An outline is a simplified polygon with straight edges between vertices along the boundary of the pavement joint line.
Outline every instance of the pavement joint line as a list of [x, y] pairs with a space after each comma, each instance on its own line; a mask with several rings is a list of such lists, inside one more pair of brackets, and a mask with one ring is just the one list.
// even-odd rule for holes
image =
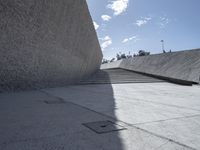
[[[147, 100], [141, 99], [135, 99], [132, 101], [142, 101], [151, 103], [163, 105], [167, 106], [172, 107], [183, 109], [191, 110], [198, 111], [200, 112], [200, 110], [199, 109], [195, 109], [187, 107], [174, 105], [170, 104], [168, 104], [157, 102]], [[106, 95], [110, 95], [105, 92], [100, 92], [102, 91], [97, 92], [92, 90], [84, 89], [84, 91], [96, 93], [100, 95], [102, 94]], [[121, 98], [126, 98], [130, 99], [130, 98], [125, 96], [121, 96], [117, 94], [115, 94]], [[72, 89], [77, 89], [77, 87], [72, 87]]]
[[141, 125], [154, 123], [163, 122], [173, 120], [175, 120], [187, 118], [191, 118], [200, 116], [200, 114], [196, 114], [196, 115], [187, 116], [181, 117], [171, 118], [162, 120], [152, 121], [140, 123], [132, 124], [135, 125]]
[[[173, 107], [182, 109], [186, 109], [190, 110], [199, 111], [200, 113], [200, 110], [199, 109], [195, 109], [183, 106], [179, 106], [171, 104], [167, 104], [158, 102], [152, 101], [141, 99], [135, 99], [132, 101], [141, 101], [145, 102], [149, 103], [147, 102], [151, 103], [163, 105]], [[124, 96], [123, 98], [130, 98], [125, 96]], [[122, 98], [122, 96], [118, 95], [118, 96]], [[130, 100], [129, 99], [129, 101], [130, 101]]]
[[113, 121], [118, 121], [118, 120], [112, 117], [105, 114], [99, 112], [91, 109], [87, 107], [74, 103], [70, 101], [68, 101], [63, 98], [52, 94], [44, 90], [38, 90], [41, 92], [49, 96], [53, 97], [57, 99], [62, 99], [67, 102], [73, 105], [80, 107], [84, 109], [86, 109], [93, 112], [98, 114], [102, 116], [106, 116], [104, 117], [109, 118]]
[[[195, 110], [196, 111], [200, 111], [199, 109], [195, 109], [183, 106], [179, 106], [171, 104], [167, 104], [158, 102], [152, 101], [141, 99], [134, 99], [134, 101], [142, 101], [152, 103], [163, 105], [173, 107], [184, 109]], [[126, 97], [125, 96], [125, 98], [126, 98]]]
[[161, 135], [154, 133], [144, 129], [130, 124], [130, 126], [134, 127], [140, 130], [155, 136], [158, 137], [163, 138], [161, 139], [169, 140], [167, 141], [172, 142], [182, 146], [189, 149], [194, 150], [198, 150], [195, 148], [191, 147], [187, 145], [174, 140]]
[[151, 132], [142, 128], [136, 126], [132, 124], [125, 122], [121, 120], [118, 120], [118, 119], [102, 113], [91, 109], [87, 107], [83, 106], [79, 104], [74, 103], [70, 101], [68, 101], [58, 96], [56, 96], [44, 90], [39, 90], [40, 92], [44, 93], [49, 96], [60, 99], [62, 99], [74, 105], [88, 110], [98, 114], [106, 117], [112, 119], [110, 120], [120, 122], [130, 127], [132, 127], [139, 130], [154, 136], [159, 137], [159, 138], [164, 139], [168, 141], [179, 145], [192, 150], [197, 150], [197, 149], [184, 144], [174, 140], [158, 134]]

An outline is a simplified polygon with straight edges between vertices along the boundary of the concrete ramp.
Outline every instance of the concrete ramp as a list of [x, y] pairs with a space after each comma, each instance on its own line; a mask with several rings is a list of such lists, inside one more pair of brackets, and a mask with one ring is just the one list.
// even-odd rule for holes
[[155, 76], [166, 79], [172, 80], [176, 82], [184, 82], [199, 83], [200, 81], [200, 49], [196, 49], [194, 50], [183, 51], [161, 54], [157, 54], [148, 56], [136, 57], [128, 59], [121, 60], [118, 62], [116, 62], [104, 65], [101, 66], [101, 69], [105, 69], [112, 68], [114, 64], [116, 69], [116, 64], [117, 64], [119, 69], [120, 68], [121, 68], [134, 71], [137, 72]]

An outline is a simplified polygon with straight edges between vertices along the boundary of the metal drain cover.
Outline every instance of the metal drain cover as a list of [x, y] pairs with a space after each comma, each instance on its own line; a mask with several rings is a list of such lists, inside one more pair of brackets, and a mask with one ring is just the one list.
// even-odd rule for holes
[[109, 121], [98, 121], [96, 122], [83, 123], [83, 125], [90, 129], [99, 134], [111, 132], [116, 131], [127, 129], [122, 126], [118, 125], [113, 122]]
[[49, 104], [61, 104], [65, 103], [65, 101], [61, 99], [56, 99], [52, 100], [44, 100], [44, 103]]

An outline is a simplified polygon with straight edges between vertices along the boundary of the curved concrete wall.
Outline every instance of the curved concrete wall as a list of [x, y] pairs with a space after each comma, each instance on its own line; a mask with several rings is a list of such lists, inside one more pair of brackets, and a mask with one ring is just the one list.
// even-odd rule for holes
[[89, 75], [99, 69], [102, 58], [102, 54], [93, 24], [88, 9], [87, 5], [85, 0], [27, 0], [29, 1], [21, 0], [1, 0], [0, 3], [0, 91], [33, 88], [51, 87], [54, 86], [70, 84], [80, 80], [82, 78]]
[[[127, 59], [125, 59], [119, 63], [118, 67], [121, 68], [139, 72], [148, 74], [153, 75], [169, 78], [181, 80], [194, 82], [199, 83], [200, 81], [200, 49], [197, 49], [193, 50], [184, 51], [161, 54], [157, 54], [148, 56], [138, 57]], [[108, 64], [107, 66], [102, 65], [101, 68], [108, 69], [110, 69], [109, 68]]]

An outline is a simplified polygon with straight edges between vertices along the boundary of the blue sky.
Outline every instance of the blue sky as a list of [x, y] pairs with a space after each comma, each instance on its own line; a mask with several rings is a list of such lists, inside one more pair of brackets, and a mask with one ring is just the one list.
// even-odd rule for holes
[[99, 40], [103, 52], [104, 58], [109, 59], [115, 57], [118, 52], [129, 54], [127, 53], [131, 52], [131, 54], [136, 53], [140, 49], [148, 51], [152, 53], [158, 53], [162, 52], [161, 47], [161, 40], [165, 40], [165, 50], [167, 51], [171, 49], [173, 51], [183, 50], [196, 48], [200, 48], [200, 13], [199, 9], [200, 5], [200, 0], [87, 0], [88, 6], [93, 20], [95, 25], [96, 30]]

